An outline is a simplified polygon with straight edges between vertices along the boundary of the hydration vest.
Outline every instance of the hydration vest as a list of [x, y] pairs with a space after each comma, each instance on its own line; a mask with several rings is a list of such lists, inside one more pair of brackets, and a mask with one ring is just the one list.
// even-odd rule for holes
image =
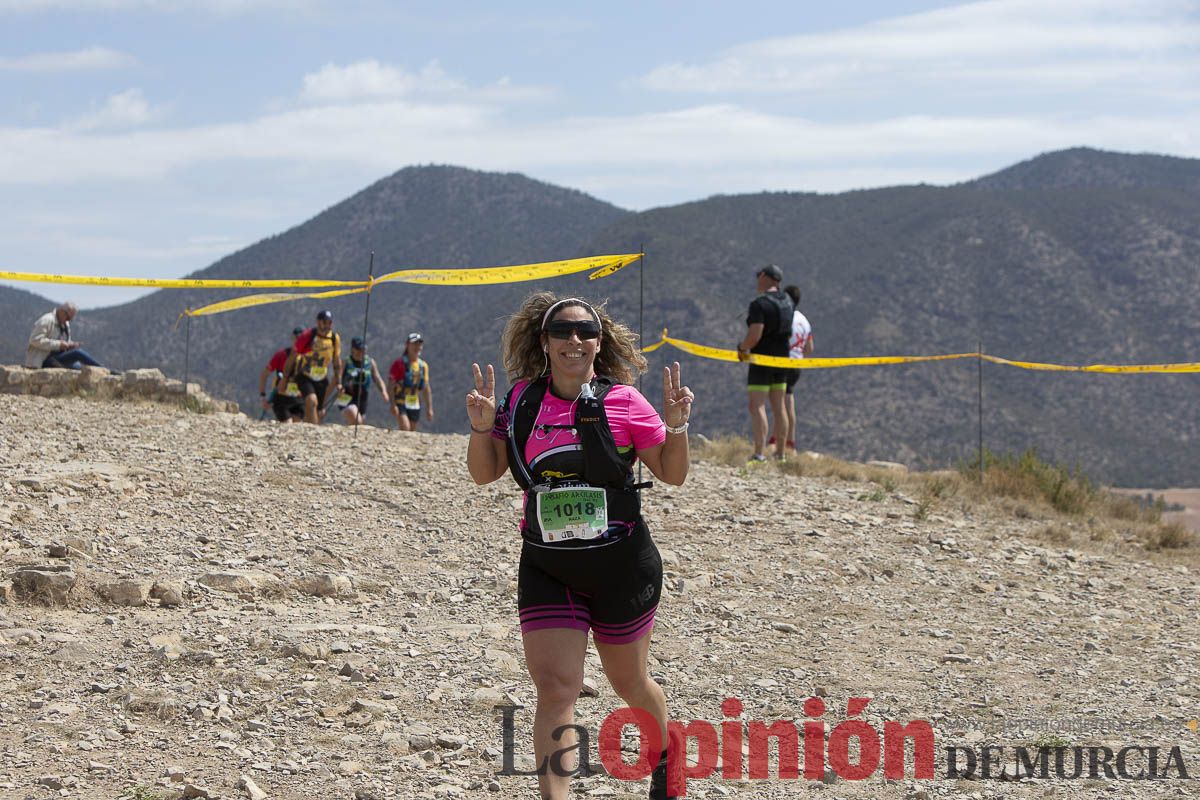
[[[604, 398], [615, 384], [611, 379], [597, 376], [592, 382], [593, 396], [576, 400], [574, 425], [546, 427], [573, 427], [578, 433], [584, 462], [583, 483], [605, 489], [610, 520], [633, 522], [640, 518], [640, 489], [649, 487], [652, 483], [635, 484], [631, 459], [621, 455], [616, 446], [604, 407]], [[507, 444], [508, 468], [517, 484], [526, 491], [528, 505], [537, 491], [555, 486], [557, 481], [549, 481], [536, 484], [524, 456], [525, 445], [533, 431], [535, 421], [550, 380], [544, 376], [527, 384], [519, 394], [512, 397]], [[527, 511], [525, 524], [537, 530], [536, 514]]]
[[428, 366], [426, 362], [418, 357], [415, 369], [408, 356], [404, 353], [401, 357], [405, 367], [405, 372], [402, 384], [406, 389], [415, 389], [420, 390], [424, 388], [426, 379], [428, 372]]
[[323, 380], [328, 378], [327, 370], [331, 367], [335, 356], [340, 354], [340, 335], [334, 331], [328, 338], [318, 335], [315, 328], [310, 328], [297, 343], [297, 372], [307, 376], [314, 380]]
[[344, 368], [342, 382], [345, 388], [361, 389], [366, 390], [370, 388], [372, 377], [372, 363], [369, 356], [364, 356], [362, 364], [357, 366], [353, 363], [353, 358], [348, 360]]

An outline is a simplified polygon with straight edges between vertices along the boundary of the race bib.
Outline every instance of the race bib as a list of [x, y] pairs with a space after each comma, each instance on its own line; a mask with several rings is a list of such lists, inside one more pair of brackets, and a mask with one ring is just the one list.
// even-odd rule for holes
[[288, 383], [283, 394], [289, 397], [299, 397], [301, 393], [296, 382], [293, 381]]
[[608, 525], [605, 489], [593, 487], [561, 487], [536, 494], [536, 511], [544, 542], [560, 542], [574, 539], [583, 540], [595, 539], [607, 531]]
[[350, 405], [352, 401], [351, 395], [347, 393], [342, 393], [338, 395], [336, 402], [340, 405], [344, 407]]
[[420, 397], [418, 392], [413, 391], [405, 394], [404, 399], [404, 406], [406, 410], [413, 410], [415, 411], [420, 409]]
[[320, 381], [325, 379], [327, 374], [327, 367], [323, 366], [312, 366], [308, 372], [308, 376], [315, 381]]

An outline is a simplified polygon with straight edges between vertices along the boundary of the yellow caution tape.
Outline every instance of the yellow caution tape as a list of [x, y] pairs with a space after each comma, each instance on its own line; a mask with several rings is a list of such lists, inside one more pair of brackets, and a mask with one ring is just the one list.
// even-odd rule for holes
[[739, 355], [737, 351], [706, 346], [668, 336], [664, 329], [661, 341], [647, 348], [643, 348], [643, 352], [647, 352], [667, 344], [688, 353], [704, 358], [723, 361], [749, 363], [780, 368], [816, 369], [868, 365], [910, 363], [967, 358], [977, 358], [977, 353], [966, 353], [929, 356], [897, 356], [834, 358], [815, 358], [795, 359], [757, 354], [750, 354], [744, 361]]
[[368, 288], [376, 284], [390, 281], [442, 285], [476, 285], [527, 281], [560, 276], [593, 269], [590, 279], [604, 277], [641, 258], [642, 253], [591, 257], [513, 266], [463, 269], [411, 269], [396, 271], [372, 281], [319, 280], [307, 279], [168, 279], [134, 278], [0, 271], [0, 280], [63, 284], [121, 287], [196, 289], [239, 289], [361, 287]]
[[514, 266], [459, 269], [407, 269], [389, 273], [375, 280], [375, 284], [394, 281], [427, 285], [480, 285], [529, 281], [562, 276], [592, 269], [590, 280], [605, 277], [642, 258], [642, 253], [592, 257]]
[[396, 271], [368, 281], [352, 282], [357, 288], [302, 294], [272, 293], [235, 298], [182, 312], [188, 316], [210, 315], [259, 305], [303, 299], [319, 299], [371, 291], [376, 285], [387, 282], [401, 282], [432, 285], [480, 285], [528, 281], [560, 276], [593, 269], [590, 279], [607, 276], [643, 257], [640, 253], [609, 256], [600, 256], [517, 266], [458, 269], [416, 269]]
[[1109, 365], [1101, 364], [1081, 366], [1073, 366], [1034, 362], [1015, 361], [985, 354], [981, 354], [981, 358], [988, 362], [1030, 370], [1105, 373], [1113, 374], [1118, 373], [1158, 373], [1162, 374], [1177, 373], [1200, 373], [1200, 363], [1183, 363], [1136, 365]]
[[658, 349], [667, 343], [667, 329], [663, 329], [661, 337], [659, 341], [651, 345], [642, 348], [641, 352], [646, 353], [652, 352]]
[[366, 287], [360, 288], [336, 290], [308, 294], [274, 293], [245, 296], [219, 302], [195, 309], [186, 310], [184, 314], [192, 317], [216, 314], [232, 310], [273, 303], [290, 301], [300, 299], [317, 299], [334, 297], [367, 292]]
[[[1016, 361], [980, 353], [972, 352], [929, 356], [893, 356], [838, 358], [808, 358], [800, 359], [752, 354], [742, 362], [780, 368], [805, 369], [819, 369], [855, 366], [912, 363], [961, 359], [982, 359], [988, 362], [1030, 370], [1108, 373], [1200, 373], [1200, 363], [1186, 363], [1143, 365], [1104, 365], [1070, 366], [1033, 362]], [[665, 328], [660, 341], [643, 349], [642, 352], [651, 352], [666, 344], [698, 357], [729, 362], [743, 361], [736, 351], [705, 346], [668, 336]]]
[[0, 280], [119, 287], [198, 289], [238, 288], [312, 288], [342, 286], [365, 286], [366, 281], [348, 281], [293, 279], [275, 279], [269, 280], [247, 279], [230, 280], [212, 279], [162, 279], [88, 276], [0, 271]]
[[978, 353], [966, 353], [925, 356], [896, 356], [794, 359], [790, 358], [750, 354], [748, 362], [765, 366], [798, 369], [817, 369], [853, 366], [896, 364], [914, 363], [972, 358], [977, 358]]

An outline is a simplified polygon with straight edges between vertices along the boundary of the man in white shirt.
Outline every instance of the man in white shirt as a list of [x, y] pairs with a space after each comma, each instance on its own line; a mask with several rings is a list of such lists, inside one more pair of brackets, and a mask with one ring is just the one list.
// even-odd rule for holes
[[26, 368], [61, 368], [80, 369], [84, 366], [103, 366], [71, 339], [70, 324], [78, 312], [74, 303], [64, 302], [55, 309], [41, 316], [35, 323], [28, 342], [25, 364]]
[[[802, 359], [812, 354], [814, 348], [812, 329], [808, 319], [798, 310], [801, 294], [799, 287], [792, 285], [784, 287], [784, 292], [792, 299], [795, 309], [793, 314], [792, 331], [789, 349], [789, 358]], [[787, 438], [785, 444], [786, 450], [795, 450], [796, 418], [794, 388], [802, 371], [801, 369], [789, 369], [786, 383], [784, 408], [787, 422]]]

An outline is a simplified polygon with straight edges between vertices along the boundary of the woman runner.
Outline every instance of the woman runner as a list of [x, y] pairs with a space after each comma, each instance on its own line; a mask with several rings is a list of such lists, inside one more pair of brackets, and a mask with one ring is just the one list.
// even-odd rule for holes
[[543, 800], [567, 799], [573, 762], [556, 771], [548, 766], [550, 756], [576, 744], [573, 732], [574, 706], [582, 685], [589, 628], [610, 684], [629, 707], [647, 711], [657, 720], [664, 748], [652, 776], [650, 798], [668, 798], [665, 695], [648, 674], [647, 661], [655, 612], [661, 592], [663, 564], [642, 516], [631, 465], [639, 458], [663, 482], [681, 486], [689, 468], [687, 425], [694, 396], [680, 381], [679, 363], [664, 369], [663, 406], [666, 425], [646, 399], [629, 384], [647, 367], [632, 332], [583, 300], [538, 293], [530, 296], [507, 324], [502, 339], [502, 356], [512, 387], [497, 409], [493, 366], [472, 365], [475, 388], [465, 397], [471, 432], [467, 456], [468, 470], [478, 485], [493, 482], [510, 469], [526, 491], [521, 529], [523, 543], [518, 578], [518, 604], [526, 663], [537, 693], [533, 743]]

